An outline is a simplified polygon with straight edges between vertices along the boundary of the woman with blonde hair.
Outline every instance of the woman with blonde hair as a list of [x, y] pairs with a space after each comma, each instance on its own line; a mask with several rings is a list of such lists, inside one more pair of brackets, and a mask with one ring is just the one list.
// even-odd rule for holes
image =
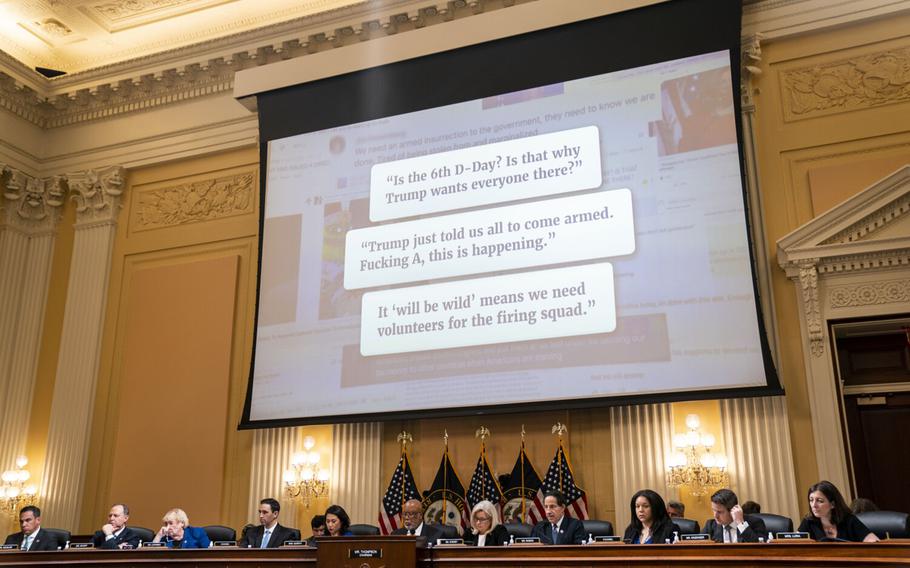
[[470, 518], [471, 524], [471, 532], [474, 539], [468, 543], [477, 546], [504, 546], [509, 540], [509, 534], [505, 527], [500, 523], [499, 515], [497, 509], [490, 501], [485, 500], [477, 503], [472, 510]]
[[163, 525], [154, 537], [153, 542], [166, 542], [167, 548], [209, 548], [210, 540], [202, 528], [190, 526], [187, 514], [181, 508], [175, 508], [168, 511], [162, 518]]

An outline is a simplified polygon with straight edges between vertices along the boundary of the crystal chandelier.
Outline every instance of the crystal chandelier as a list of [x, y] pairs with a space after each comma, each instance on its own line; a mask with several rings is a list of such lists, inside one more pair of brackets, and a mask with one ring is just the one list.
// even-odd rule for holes
[[30, 472], [25, 468], [28, 463], [27, 457], [21, 456], [16, 461], [16, 469], [4, 471], [2, 475], [2, 485], [0, 485], [0, 503], [7, 512], [14, 515], [24, 506], [37, 504], [37, 489], [35, 485], [27, 483], [31, 476]]
[[316, 442], [312, 436], [307, 436], [304, 440], [304, 451], [293, 453], [290, 464], [292, 469], [286, 470], [284, 474], [284, 483], [286, 492], [289, 497], [302, 500], [305, 508], [309, 508], [311, 499], [316, 499], [326, 494], [328, 490], [329, 471], [319, 468], [320, 455], [318, 451], [313, 451]]
[[700, 420], [697, 414], [690, 414], [685, 418], [688, 432], [673, 435], [673, 444], [676, 451], [668, 458], [668, 485], [675, 487], [687, 487], [691, 496], [704, 496], [713, 488], [729, 487], [730, 481], [726, 456], [712, 454], [711, 449], [715, 444], [715, 438], [712, 434], [699, 432]]

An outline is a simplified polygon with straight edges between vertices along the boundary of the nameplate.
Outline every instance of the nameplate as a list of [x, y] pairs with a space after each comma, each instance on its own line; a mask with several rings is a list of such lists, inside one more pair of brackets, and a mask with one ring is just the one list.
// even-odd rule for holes
[[597, 536], [593, 538], [593, 543], [621, 544], [622, 540], [620, 536]]
[[280, 546], [287, 547], [301, 547], [308, 546], [307, 542], [303, 540], [287, 540]]
[[0, 550], [4, 550], [6, 551], [13, 550], [17, 550], [19, 549], [19, 545], [15, 544], [4, 544], [0, 545]]
[[464, 545], [463, 539], [457, 538], [439, 538], [436, 542], [436, 546], [449, 546]]
[[237, 545], [237, 541], [225, 540], [223, 541], [214, 541], [212, 545], [214, 547], [236, 547]]
[[349, 558], [383, 558], [382, 549], [369, 548], [371, 549], [349, 549]]
[[775, 540], [808, 540], [810, 537], [809, 533], [805, 532], [779, 532], [775, 534]]
[[509, 544], [520, 545], [541, 544], [540, 537], [515, 537], [513, 541]]
[[705, 542], [703, 541], [713, 542], [709, 534], [684, 534], [679, 537], [680, 541], [686, 541], [693, 542], [691, 541], [700, 542]]
[[167, 546], [166, 542], [154, 542], [149, 541], [149, 542], [141, 542], [141, 548], [162, 548], [166, 550]]
[[80, 543], [72, 543], [72, 541], [69, 545], [69, 549], [90, 549], [94, 548], [94, 547], [93, 543], [82, 542]]

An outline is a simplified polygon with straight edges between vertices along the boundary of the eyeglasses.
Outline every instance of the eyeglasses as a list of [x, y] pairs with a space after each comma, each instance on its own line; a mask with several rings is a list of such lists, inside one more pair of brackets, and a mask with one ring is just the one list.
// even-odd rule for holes
[[476, 517], [475, 515], [475, 521], [482, 522], [487, 522], [491, 521], [491, 518], [489, 517], [477, 515]]
[[421, 513], [419, 512], [402, 512], [402, 517], [413, 518], [417, 518], [421, 517]]

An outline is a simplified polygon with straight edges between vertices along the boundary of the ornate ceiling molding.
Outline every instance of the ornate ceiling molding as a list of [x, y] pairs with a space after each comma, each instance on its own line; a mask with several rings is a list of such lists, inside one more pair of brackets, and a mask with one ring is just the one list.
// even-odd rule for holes
[[[218, 39], [54, 80], [43, 79], [8, 56], [0, 57], [0, 64], [9, 65], [13, 74], [0, 72], [0, 107], [42, 128], [47, 129], [102, 119], [231, 91], [235, 71], [287, 59], [312, 55], [320, 52], [432, 26], [533, 0], [450, 0], [444, 3], [427, 5], [414, 11], [394, 14], [383, 20], [376, 19], [362, 22], [360, 26], [347, 25], [288, 39], [286, 34], [323, 23], [337, 22], [342, 16], [351, 16], [358, 13], [349, 9], [334, 11], [261, 29], [251, 33], [236, 34]], [[198, 56], [198, 61], [151, 73], [140, 74], [139, 70], [164, 65], [169, 61], [186, 61]], [[254, 49], [215, 56], [211, 55], [238, 45], [248, 44], [258, 39], [267, 42]], [[114, 82], [104, 82], [104, 78], [131, 72], [136, 75]], [[359, 15], [367, 14], [361, 5]], [[389, 3], [393, 8], [403, 2]]]

